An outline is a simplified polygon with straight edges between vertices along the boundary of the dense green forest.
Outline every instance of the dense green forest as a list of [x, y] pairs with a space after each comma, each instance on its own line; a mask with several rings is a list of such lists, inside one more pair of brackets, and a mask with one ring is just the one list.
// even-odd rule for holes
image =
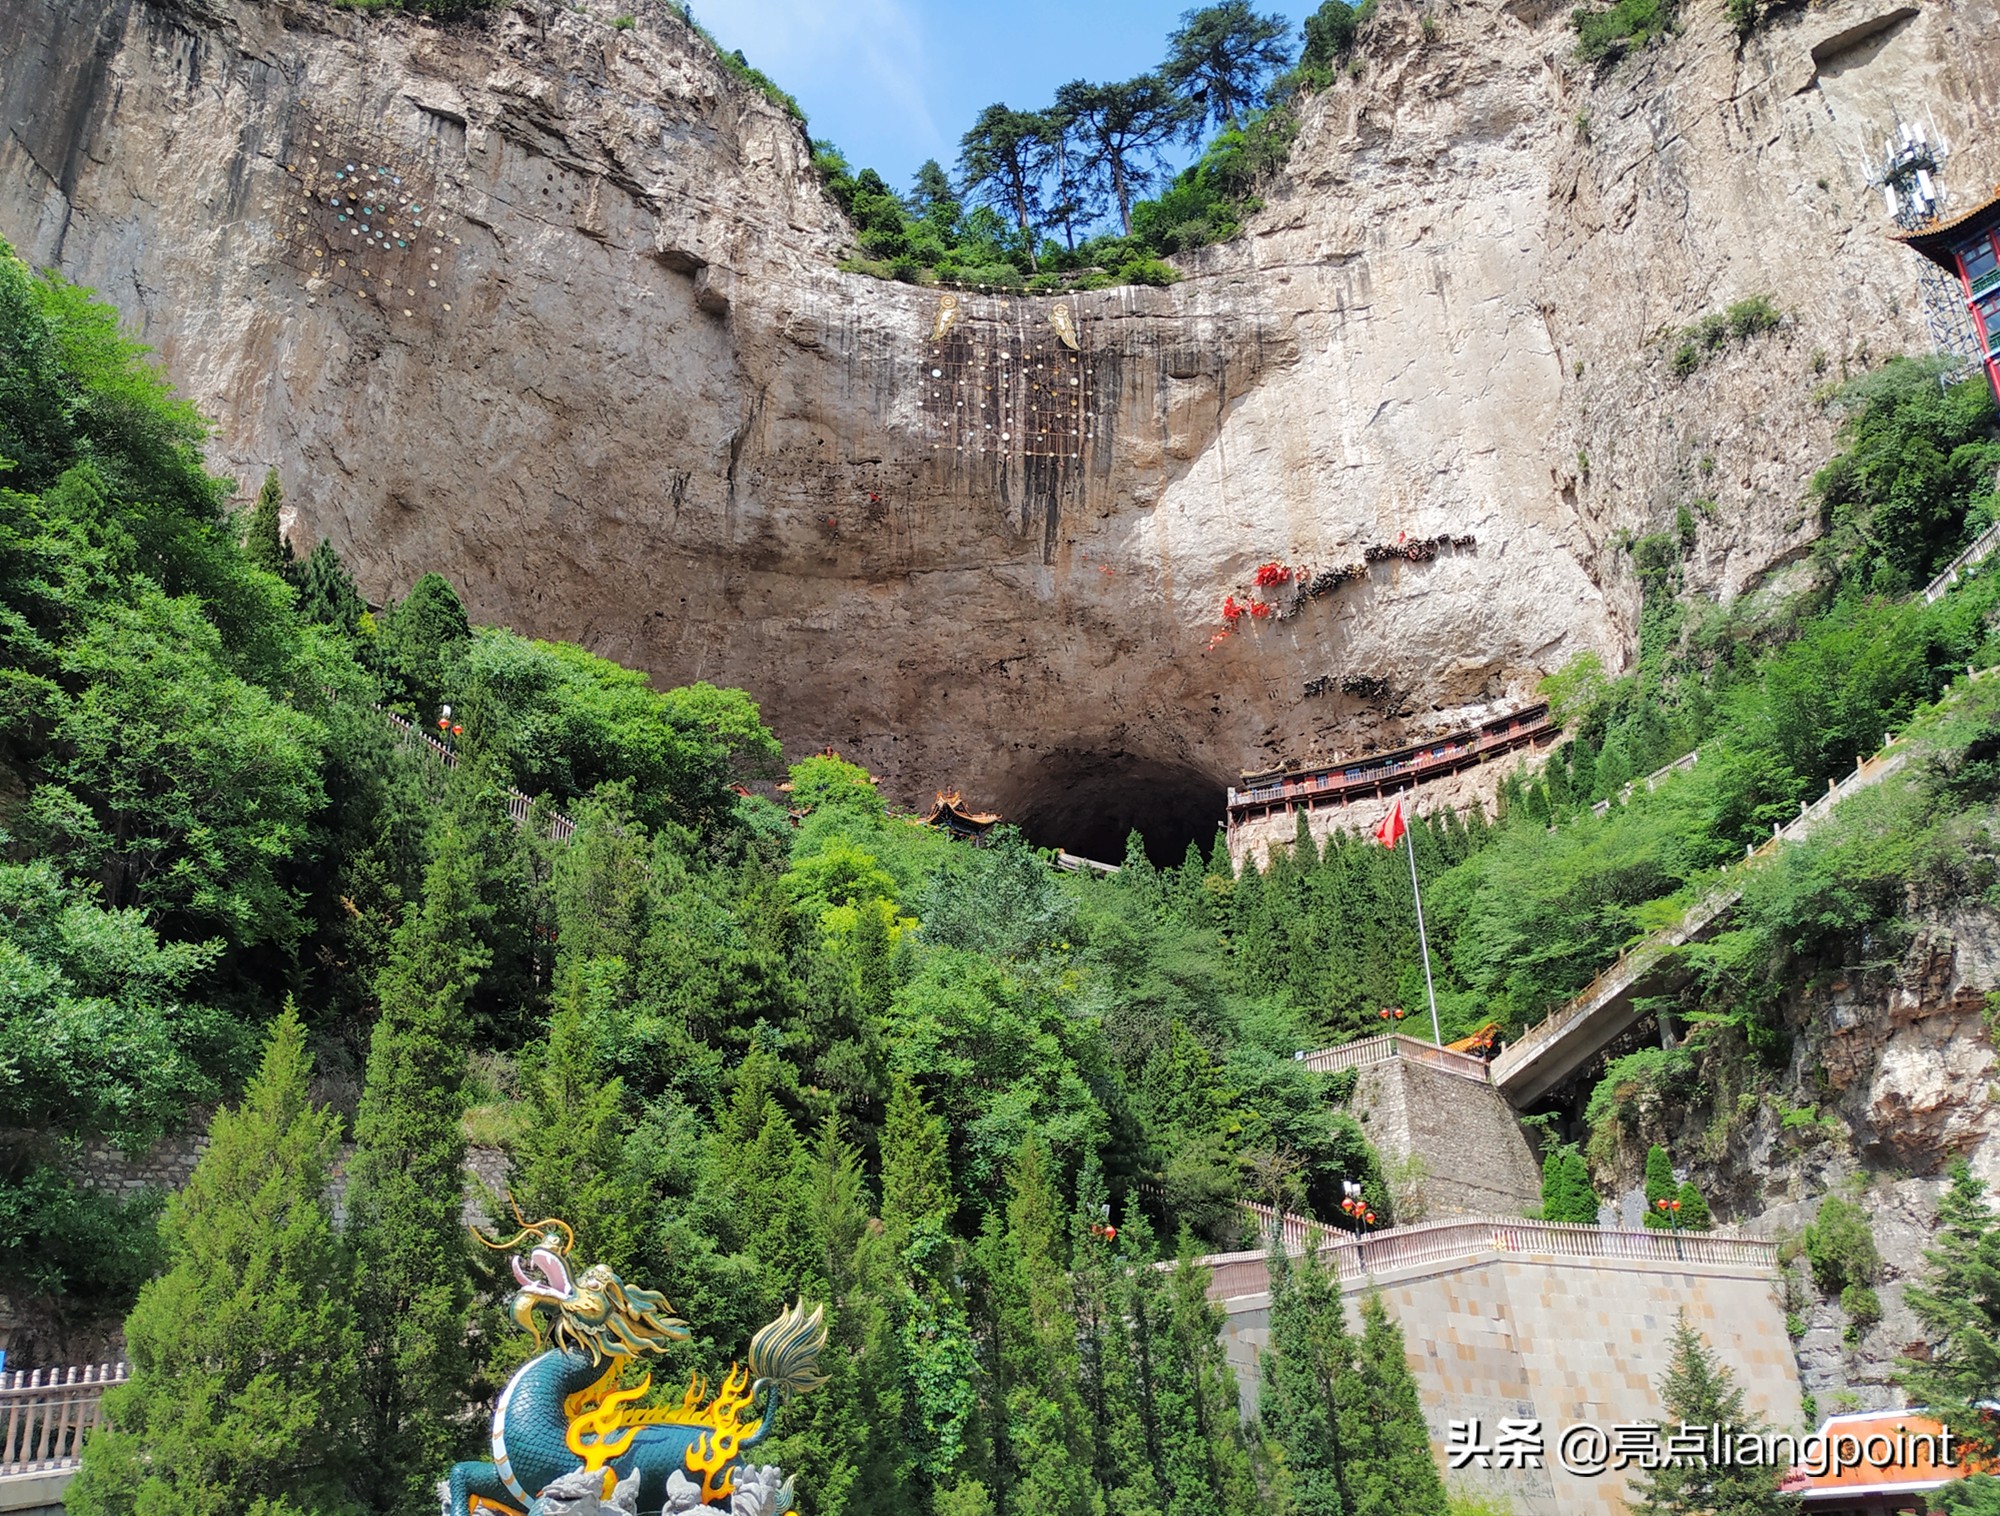
[[[1404, 861], [1360, 839], [1300, 844], [1236, 875], [1221, 847], [1156, 870], [1136, 838], [1117, 876], [1063, 875], [1012, 833], [976, 850], [892, 814], [863, 770], [830, 756], [791, 766], [785, 806], [748, 791], [779, 774], [780, 751], [747, 695], [702, 685], [668, 691], [585, 651], [475, 624], [436, 574], [376, 616], [326, 543], [298, 562], [277, 535], [278, 480], [239, 516], [200, 458], [206, 430], [86, 291], [0, 258], [0, 459], [0, 1262], [37, 1309], [77, 1324], [124, 1315], [138, 1372], [73, 1497], [80, 1512], [154, 1509], [222, 1480], [229, 1509], [419, 1511], [469, 1435], [464, 1417], [528, 1351], [502, 1314], [511, 1283], [468, 1243], [459, 1214], [467, 1143], [504, 1148], [520, 1206], [575, 1222], [582, 1256], [667, 1291], [696, 1332], [674, 1364], [713, 1370], [797, 1293], [833, 1304], [833, 1382], [797, 1407], [773, 1449], [816, 1512], [1442, 1511], [1392, 1324], [1377, 1311], [1351, 1336], [1324, 1277], [1287, 1273], [1254, 1424], [1242, 1426], [1197, 1267], [1154, 1271], [1156, 1259], [1255, 1242], [1236, 1206], [1251, 1197], [1332, 1219], [1345, 1181], [1389, 1219], [1398, 1197], [1343, 1103], [1353, 1083], [1308, 1072], [1293, 1054], [1379, 1029], [1383, 1007], [1423, 1003]], [[1705, 1041], [1773, 1061], [1790, 1033], [1774, 1010], [1774, 969], [1872, 936], [1879, 955], [1913, 907], [1992, 890], [2000, 685], [1963, 677], [1991, 663], [2000, 578], [1984, 573], [1933, 605], [1909, 593], [1991, 516], [1995, 445], [1980, 380], [1946, 390], [1929, 366], [1898, 360], [1842, 389], [1844, 448], [1815, 481], [1828, 528], [1809, 589], [1714, 609], [1681, 594], [1704, 505], [1629, 548], [1646, 594], [1639, 659], [1623, 679], [1579, 661], [1550, 682], [1571, 737], [1530, 785], [1509, 781], [1500, 817], [1421, 816], [1416, 826], [1448, 1036], [1495, 1016], [1514, 1029], [1545, 1013], [1895, 729], [1910, 731], [1922, 760], [1755, 878], [1732, 930], [1704, 948], [1684, 1012]], [[85, 1139], [141, 1146], [226, 1102], [208, 1158], [183, 1196], [118, 1202], [82, 1180]], [[1590, 1111], [1607, 1132], [1690, 1070], [1686, 1048], [1608, 1074]], [[451, 705], [455, 767], [398, 737], [383, 708], [428, 724]], [[567, 842], [507, 816], [507, 786], [575, 820]], [[1700, 742], [1695, 770], [1620, 799], [1625, 782]], [[339, 1225], [323, 1199], [342, 1135], [351, 1135]], [[299, 1405], [263, 1440], [241, 1432], [280, 1394]], [[1563, 1205], [1587, 1206], [1588, 1176], [1557, 1161]]]

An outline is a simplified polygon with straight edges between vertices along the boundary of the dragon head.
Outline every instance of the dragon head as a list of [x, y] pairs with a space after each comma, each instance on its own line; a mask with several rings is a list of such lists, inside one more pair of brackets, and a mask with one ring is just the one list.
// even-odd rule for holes
[[513, 1319], [541, 1345], [545, 1336], [538, 1312], [554, 1313], [548, 1335], [557, 1348], [589, 1357], [594, 1364], [610, 1359], [656, 1355], [689, 1334], [686, 1323], [675, 1316], [664, 1294], [624, 1284], [610, 1268], [599, 1263], [572, 1277], [569, 1256], [575, 1245], [574, 1231], [564, 1222], [551, 1218], [529, 1223], [516, 1212], [523, 1229], [505, 1240], [490, 1238], [475, 1230], [475, 1237], [489, 1249], [508, 1252], [530, 1243], [525, 1262], [518, 1251], [509, 1260], [518, 1287], [510, 1307]]

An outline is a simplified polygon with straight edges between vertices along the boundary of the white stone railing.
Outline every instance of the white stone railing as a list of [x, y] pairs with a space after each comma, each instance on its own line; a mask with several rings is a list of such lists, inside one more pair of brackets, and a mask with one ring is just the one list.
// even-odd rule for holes
[[2000, 522], [1995, 522], [1955, 558], [1926, 588], [1924, 594], [1927, 603], [1933, 603], [1944, 596], [1957, 583], [1962, 571], [1989, 556], [2000, 543]]
[[[1639, 783], [1643, 783], [1649, 793], [1673, 773], [1692, 769], [1697, 766], [1700, 748], [1697, 748], [1651, 773], [1642, 780], [1626, 784], [1621, 790], [1617, 800], [1621, 803], [1630, 798]], [[1612, 803], [1610, 799], [1594, 803], [1591, 808], [1594, 815], [1601, 817], [1607, 815]]]
[[1427, 1043], [1403, 1034], [1382, 1034], [1306, 1054], [1298, 1060], [1316, 1072], [1330, 1073], [1352, 1068], [1356, 1069], [1399, 1059], [1420, 1063], [1482, 1083], [1489, 1082], [1489, 1069], [1485, 1060]]
[[58, 1471], [74, 1467], [80, 1459], [83, 1437], [100, 1420], [102, 1395], [106, 1387], [123, 1382], [130, 1372], [126, 1363], [0, 1373], [0, 1476]]
[[[1460, 1218], [1385, 1230], [1362, 1238], [1325, 1228], [1302, 1218], [1286, 1217], [1283, 1232], [1287, 1252], [1302, 1253], [1312, 1230], [1319, 1228], [1321, 1259], [1335, 1270], [1343, 1286], [1361, 1287], [1376, 1275], [1496, 1253], [1562, 1262], [1640, 1261], [1729, 1267], [1775, 1273], [1776, 1245], [1771, 1240], [1716, 1233], [1627, 1230], [1509, 1218]], [[1197, 1261], [1211, 1271], [1210, 1299], [1223, 1299], [1263, 1293], [1269, 1288], [1267, 1253], [1263, 1249], [1207, 1256]], [[1269, 1217], [1269, 1208], [1246, 1206]]]

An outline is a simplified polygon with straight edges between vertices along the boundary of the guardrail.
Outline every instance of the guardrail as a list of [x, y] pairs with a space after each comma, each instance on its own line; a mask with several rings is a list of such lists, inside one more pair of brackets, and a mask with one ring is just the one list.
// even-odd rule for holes
[[1377, 756], [1307, 769], [1240, 790], [1231, 785], [1225, 798], [1228, 813], [1296, 801], [1312, 804], [1342, 800], [1347, 794], [1373, 793], [1389, 780], [1413, 784], [1444, 776], [1560, 731], [1549, 718], [1545, 702], [1399, 752], [1401, 756]]
[[1445, 1048], [1440, 1048], [1403, 1034], [1379, 1034], [1335, 1047], [1304, 1054], [1299, 1060], [1315, 1072], [1328, 1073], [1360, 1068], [1399, 1059], [1420, 1063], [1482, 1083], [1489, 1083], [1489, 1069], [1485, 1060]]
[[[1523, 1032], [1496, 1062], [1500, 1067], [1491, 1077], [1502, 1085], [1526, 1063], [1528, 1056], [1558, 1036], [1564, 1029], [1593, 1012], [1654, 967], [1669, 952], [1695, 938], [1741, 898], [1740, 886], [1727, 885], [1707, 892], [1688, 909], [1677, 924], [1654, 933], [1626, 949], [1567, 1004]], [[1827, 792], [1811, 803], [1802, 804], [1800, 816], [1774, 829], [1772, 836], [1760, 845], [1746, 845], [1745, 863], [1774, 852], [1785, 842], [1801, 839], [1824, 819], [1842, 799], [1889, 776], [1905, 764], [1908, 754], [1891, 751], [1900, 746], [1900, 739], [1885, 735], [1883, 748], [1838, 782], [1830, 781]]]
[[[399, 730], [405, 740], [421, 740], [449, 768], [455, 768], [458, 760], [456, 752], [449, 746], [394, 711], [378, 707], [384, 717]], [[506, 790], [508, 815], [518, 827], [527, 827], [530, 823], [535, 802], [523, 793], [510, 787]], [[570, 819], [552, 811], [546, 814], [549, 834], [553, 841], [568, 842], [574, 831], [574, 823]]]
[[[1698, 748], [1645, 776], [1643, 780], [1625, 784], [1617, 797], [1620, 803], [1630, 798], [1639, 783], [1643, 783], [1648, 792], [1654, 791], [1658, 784], [1675, 772], [1689, 770], [1697, 766], [1700, 749]], [[1600, 817], [1607, 815], [1613, 801], [1609, 799], [1595, 803], [1591, 808], [1592, 813]]]
[[1995, 522], [1955, 558], [1924, 590], [1925, 603], [1933, 603], [1944, 596], [1957, 583], [1962, 571], [1989, 556], [2000, 543], [2000, 522]]
[[[1730, 1267], [1776, 1273], [1776, 1244], [1769, 1240], [1722, 1233], [1638, 1231], [1500, 1217], [1466, 1218], [1389, 1229], [1364, 1237], [1333, 1231], [1303, 1218], [1286, 1217], [1282, 1234], [1289, 1252], [1303, 1252], [1313, 1229], [1321, 1232], [1319, 1256], [1337, 1275], [1343, 1286], [1363, 1284], [1374, 1275], [1495, 1253], [1565, 1262], [1640, 1261]], [[1210, 1299], [1260, 1294], [1269, 1288], [1267, 1254], [1259, 1250], [1209, 1256], [1198, 1261], [1211, 1271]], [[1269, 1207], [1245, 1206], [1269, 1219]]]
[[0, 1476], [60, 1471], [77, 1465], [85, 1434], [100, 1421], [103, 1390], [128, 1378], [129, 1366], [122, 1363], [0, 1373]]

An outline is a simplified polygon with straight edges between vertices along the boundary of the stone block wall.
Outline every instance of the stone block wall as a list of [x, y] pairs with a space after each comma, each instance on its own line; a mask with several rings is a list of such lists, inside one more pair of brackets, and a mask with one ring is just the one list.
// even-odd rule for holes
[[[1487, 1444], [1503, 1418], [1539, 1419], [1550, 1452], [1541, 1468], [1466, 1470], [1446, 1474], [1451, 1487], [1508, 1502], [1516, 1516], [1622, 1516], [1628, 1509], [1625, 1473], [1576, 1476], [1557, 1466], [1554, 1441], [1564, 1427], [1587, 1422], [1609, 1430], [1615, 1423], [1656, 1421], [1662, 1414], [1657, 1385], [1665, 1370], [1676, 1316], [1683, 1308], [1742, 1385], [1749, 1413], [1781, 1430], [1797, 1430], [1801, 1414], [1800, 1383], [1773, 1271], [1742, 1266], [1619, 1259], [1547, 1259], [1491, 1253], [1374, 1276], [1347, 1289], [1352, 1313], [1368, 1288], [1376, 1288], [1402, 1328], [1439, 1467], [1445, 1468], [1449, 1422], [1479, 1418]], [[1269, 1294], [1225, 1298], [1225, 1340], [1248, 1410], [1254, 1409], [1257, 1356], [1269, 1341]]]
[[198, 1130], [164, 1136], [140, 1154], [129, 1154], [109, 1139], [93, 1138], [84, 1142], [81, 1162], [83, 1179], [93, 1187], [116, 1195], [127, 1201], [143, 1190], [177, 1191], [185, 1186], [208, 1143], [206, 1114], [199, 1117]]
[[1386, 1169], [1420, 1158], [1424, 1177], [1414, 1187], [1417, 1205], [1402, 1204], [1403, 1211], [1420, 1210], [1425, 1214], [1398, 1214], [1399, 1224], [1454, 1215], [1525, 1216], [1540, 1205], [1540, 1166], [1510, 1106], [1495, 1087], [1400, 1057], [1362, 1068], [1351, 1105]]

